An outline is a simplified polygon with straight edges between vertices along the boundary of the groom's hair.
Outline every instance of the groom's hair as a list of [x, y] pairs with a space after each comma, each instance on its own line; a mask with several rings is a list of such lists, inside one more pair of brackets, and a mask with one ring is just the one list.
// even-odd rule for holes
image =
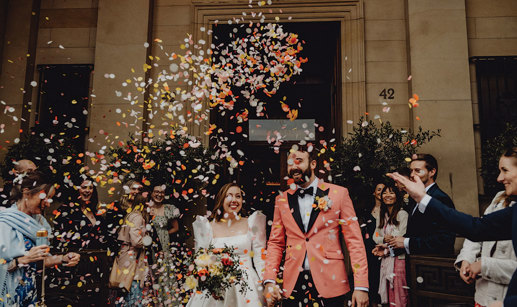
[[309, 163], [314, 160], [318, 161], [318, 154], [319, 150], [313, 145], [309, 145], [306, 144], [302, 145], [296, 145], [298, 146], [297, 151], [302, 152], [307, 152], [309, 156]]

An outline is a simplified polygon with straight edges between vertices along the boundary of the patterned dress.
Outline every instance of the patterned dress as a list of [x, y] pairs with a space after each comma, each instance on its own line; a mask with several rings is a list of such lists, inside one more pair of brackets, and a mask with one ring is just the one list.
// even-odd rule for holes
[[170, 235], [168, 231], [171, 227], [173, 220], [180, 218], [180, 212], [177, 207], [168, 204], [164, 204], [164, 215], [159, 215], [153, 216], [151, 223], [153, 227], [153, 251], [152, 255], [153, 265], [151, 266], [153, 275], [154, 302], [156, 306], [178, 306], [181, 299], [176, 291], [178, 288], [177, 281], [175, 277], [174, 262], [175, 255], [181, 247], [175, 244], [174, 239], [177, 235]]
[[168, 232], [171, 224], [174, 219], [178, 219], [180, 216], [180, 211], [174, 205], [164, 204], [164, 215], [160, 216], [154, 216], [152, 220], [152, 225], [155, 231], [159, 241], [161, 247], [161, 251], [165, 251], [169, 250], [169, 247], [171, 243], [170, 236]]
[[[37, 294], [36, 279], [36, 273], [37, 269], [36, 264], [34, 262], [27, 265], [20, 281], [20, 283], [16, 289], [16, 295], [19, 300], [19, 307], [31, 306], [35, 306], [38, 300]], [[26, 251], [29, 251], [33, 246], [34, 248], [34, 243], [28, 238], [24, 237]]]

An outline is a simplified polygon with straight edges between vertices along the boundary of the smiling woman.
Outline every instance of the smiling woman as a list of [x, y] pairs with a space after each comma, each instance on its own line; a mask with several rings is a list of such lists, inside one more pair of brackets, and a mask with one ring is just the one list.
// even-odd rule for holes
[[65, 250], [73, 250], [75, 251], [87, 249], [105, 249], [107, 244], [108, 236], [106, 223], [101, 211], [97, 210], [99, 201], [98, 196], [97, 189], [94, 184], [94, 180], [88, 177], [78, 179], [80, 185], [76, 187], [76, 196], [68, 203], [63, 204], [57, 211], [54, 221], [54, 234], [58, 241], [59, 248]]
[[264, 265], [266, 240], [266, 217], [259, 210], [248, 216], [243, 213], [244, 209], [243, 192], [237, 183], [226, 183], [219, 191], [216, 197], [214, 210], [210, 218], [198, 216], [193, 224], [195, 243], [196, 249], [219, 248], [232, 248], [238, 257], [241, 268], [247, 273], [241, 277], [248, 286], [244, 290], [240, 284], [234, 284], [226, 290], [223, 298], [214, 298], [206, 291], [196, 291], [188, 302], [187, 307], [222, 307], [226, 306], [245, 307], [252, 307], [264, 306], [261, 283]]
[[36, 233], [40, 230], [50, 231], [50, 226], [41, 214], [50, 204], [55, 193], [54, 185], [45, 180], [43, 175], [38, 172], [30, 172], [16, 180], [13, 189], [13, 198], [16, 202], [12, 207], [0, 212], [0, 259], [6, 260], [0, 265], [0, 306], [28, 306], [37, 302], [38, 298], [36, 283], [36, 262], [44, 260], [45, 266], [49, 267], [61, 264], [68, 266], [74, 266], [78, 263], [80, 256], [74, 252], [66, 255], [52, 256], [48, 253], [50, 247], [46, 244], [37, 246]]
[[[439, 200], [426, 194], [425, 187], [419, 176], [412, 176], [412, 180], [404, 177], [397, 173], [387, 175], [404, 185], [407, 191], [417, 204], [417, 209], [429, 218], [438, 218], [451, 230], [463, 236], [472, 241], [478, 242], [483, 241], [508, 240], [512, 240], [514, 252], [517, 246], [517, 228], [513, 226], [517, 224], [517, 212], [515, 206], [502, 209], [479, 218], [462, 213], [446, 206]], [[506, 195], [508, 195], [510, 200], [514, 200], [517, 196], [517, 147], [512, 147], [507, 149], [500, 158], [499, 163], [500, 174], [496, 180], [504, 185]], [[508, 286], [504, 301], [505, 306], [517, 306], [517, 274], [514, 272]], [[504, 306], [501, 301], [491, 302], [489, 307]]]

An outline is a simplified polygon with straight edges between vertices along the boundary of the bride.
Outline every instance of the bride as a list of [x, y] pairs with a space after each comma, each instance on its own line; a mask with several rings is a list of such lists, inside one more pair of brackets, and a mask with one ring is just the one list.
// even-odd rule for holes
[[196, 249], [201, 248], [206, 248], [211, 244], [216, 248], [222, 248], [226, 246], [235, 248], [235, 253], [239, 256], [242, 268], [246, 273], [245, 277], [248, 288], [245, 294], [239, 293], [239, 286], [233, 286], [226, 290], [223, 300], [217, 300], [202, 293], [194, 293], [186, 307], [247, 307], [264, 306], [261, 284], [264, 266], [264, 255], [266, 243], [266, 216], [259, 212], [255, 212], [248, 217], [244, 217], [242, 189], [235, 183], [228, 183], [221, 188], [216, 197], [216, 201], [213, 213], [209, 218], [198, 216], [193, 225]]

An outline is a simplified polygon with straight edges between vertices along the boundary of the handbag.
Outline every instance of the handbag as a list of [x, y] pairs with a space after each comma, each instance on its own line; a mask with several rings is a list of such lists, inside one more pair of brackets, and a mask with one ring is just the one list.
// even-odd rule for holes
[[130, 265], [128, 267], [124, 267], [120, 265], [120, 254], [116, 257], [110, 274], [109, 281], [109, 287], [116, 289], [125, 289], [129, 292], [133, 280], [136, 273], [137, 266], [137, 262], [140, 257], [140, 251], [139, 251], [135, 260], [131, 261]]

